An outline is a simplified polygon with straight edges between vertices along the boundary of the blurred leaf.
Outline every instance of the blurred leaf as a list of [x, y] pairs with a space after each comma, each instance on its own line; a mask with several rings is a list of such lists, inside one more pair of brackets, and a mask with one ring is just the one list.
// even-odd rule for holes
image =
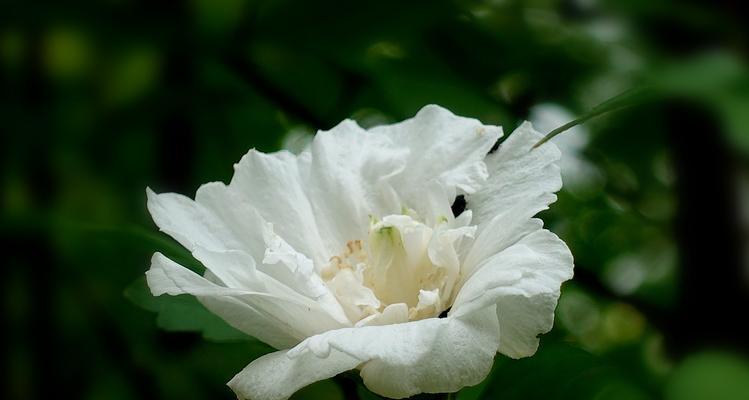
[[498, 358], [481, 399], [521, 399], [525, 400], [538, 399], [548, 399], [551, 393], [554, 399], [572, 399], [579, 400], [603, 398], [628, 400], [647, 399], [651, 398], [624, 372], [602, 358], [565, 344], [545, 343], [534, 356], [516, 361], [505, 358]]
[[303, 388], [291, 396], [291, 400], [315, 400], [319, 399], [334, 400], [343, 400], [344, 396], [340, 388], [332, 380], [328, 379], [328, 380], [319, 381]]
[[706, 352], [688, 357], [674, 372], [666, 386], [666, 400], [740, 400], [749, 398], [749, 364], [746, 359], [731, 354]]
[[68, 229], [79, 232], [83, 234], [94, 235], [98, 238], [107, 238], [134, 241], [148, 244], [155, 251], [161, 252], [174, 261], [196, 272], [202, 272], [204, 269], [203, 265], [192, 256], [190, 252], [175, 241], [159, 233], [153, 232], [136, 225], [108, 226], [103, 225], [79, 223], [62, 220], [57, 220], [55, 223], [58, 229], [64, 230]]
[[482, 398], [485, 391], [491, 380], [487, 378], [483, 381], [477, 385], [469, 387], [463, 388], [455, 395], [457, 400], [477, 400]]
[[243, 16], [247, 7], [247, 0], [193, 0], [191, 5], [194, 17], [200, 30], [208, 34], [223, 34], [231, 31], [237, 27]]
[[738, 81], [746, 77], [746, 70], [739, 60], [726, 53], [710, 53], [697, 56], [658, 68], [651, 72], [649, 79], [657, 86], [658, 90], [665, 93], [695, 96], [704, 96], [721, 92], [728, 89]]
[[156, 297], [152, 295], [147, 285], [145, 277], [141, 277], [134, 282], [125, 289], [124, 295], [135, 304], [143, 308], [158, 314], [157, 319], [158, 326], [168, 331], [200, 331], [204, 338], [215, 341], [229, 341], [256, 340], [230, 326], [219, 317], [207, 310], [195, 297], [187, 295], [174, 296], [164, 295]]
[[749, 125], [746, 111], [749, 110], [749, 69], [738, 59], [727, 53], [720, 52], [701, 55], [654, 69], [648, 73], [642, 86], [628, 90], [600, 104], [581, 116], [553, 130], [533, 147], [538, 147], [560, 133], [602, 114], [655, 99], [684, 98], [698, 102], [715, 111], [719, 116], [730, 139], [744, 151], [749, 151]]
[[657, 69], [652, 72], [650, 78], [662, 96], [682, 98], [695, 102], [715, 112], [723, 125], [723, 130], [727, 137], [742, 151], [749, 153], [749, 68], [738, 58], [727, 52], [717, 52], [704, 54]]

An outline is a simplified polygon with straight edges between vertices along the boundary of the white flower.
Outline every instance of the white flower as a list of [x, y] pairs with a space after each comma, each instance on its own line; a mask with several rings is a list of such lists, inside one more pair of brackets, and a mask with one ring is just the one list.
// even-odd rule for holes
[[[148, 208], [158, 226], [185, 246], [207, 269], [202, 277], [156, 253], [146, 277], [154, 295], [194, 294], [207, 308], [236, 328], [280, 350], [253, 361], [228, 383], [241, 399], [285, 399], [303, 386], [357, 368], [367, 388], [381, 395], [398, 399], [423, 392], [452, 392], [480, 382], [488, 375], [496, 352], [515, 358], [533, 355], [538, 345], [538, 334], [550, 331], [561, 283], [572, 276], [573, 259], [566, 245], [533, 216], [557, 199], [554, 192], [560, 189], [559, 150], [551, 143], [529, 151], [542, 136], [525, 122], [493, 153], [487, 154], [502, 134], [501, 128], [458, 116], [438, 106], [426, 106], [411, 120], [365, 130], [349, 119], [329, 131], [318, 133], [309, 147], [297, 156], [287, 152], [265, 154], [252, 150], [237, 164], [230, 185], [217, 182], [201, 185], [194, 201], [177, 193], [156, 194], [148, 189]], [[456, 218], [450, 207], [462, 193], [468, 205]]]

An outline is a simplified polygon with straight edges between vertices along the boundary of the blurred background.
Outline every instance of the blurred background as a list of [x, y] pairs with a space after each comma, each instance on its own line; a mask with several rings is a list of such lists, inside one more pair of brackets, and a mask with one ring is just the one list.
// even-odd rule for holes
[[[740, 1], [615, 1], [593, 0], [380, 1], [354, 4], [333, 1], [193, 0], [148, 3], [125, 0], [57, 2], [3, 2], [0, 18], [0, 205], [0, 238], [6, 251], [1, 288], [3, 333], [1, 393], [5, 399], [233, 399], [225, 383], [251, 360], [271, 349], [229, 328], [190, 298], [153, 299], [141, 279], [155, 249], [179, 259], [185, 254], [155, 228], [145, 209], [145, 186], [192, 195], [201, 183], [231, 178], [233, 164], [249, 149], [299, 151], [317, 129], [327, 129], [349, 116], [365, 127], [406, 119], [427, 103], [438, 103], [457, 113], [504, 126], [506, 134], [526, 118], [541, 130], [550, 131], [630, 88], [648, 88], [630, 107], [592, 119], [553, 139], [563, 150], [564, 190], [544, 219], [570, 246], [576, 259], [575, 279], [564, 286], [554, 330], [543, 337], [537, 356], [515, 362], [499, 355], [492, 375], [482, 385], [462, 391], [458, 399], [749, 399], [749, 68], [749, 34]], [[356, 382], [341, 378], [312, 385], [296, 395], [297, 399], [340, 399], [357, 391]], [[376, 398], [358, 388], [361, 398]]]

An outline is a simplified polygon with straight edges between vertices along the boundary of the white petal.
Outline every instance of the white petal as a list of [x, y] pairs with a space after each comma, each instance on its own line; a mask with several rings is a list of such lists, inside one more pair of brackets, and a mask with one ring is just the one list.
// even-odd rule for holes
[[428, 319], [401, 324], [340, 329], [309, 338], [292, 350], [275, 352], [255, 360], [228, 383], [240, 398], [259, 400], [284, 400], [301, 388], [313, 382], [331, 377], [348, 370], [359, 368], [365, 385], [375, 393], [392, 398], [403, 398], [422, 392], [432, 393], [453, 392], [465, 386], [474, 385], [482, 381], [490, 371], [498, 343], [498, 327], [495, 308], [491, 306], [484, 310], [458, 318]]
[[[206, 278], [219, 285], [229, 288], [241, 289], [265, 293], [279, 297], [286, 298], [301, 304], [304, 304], [312, 300], [263, 271], [257, 269], [254, 260], [244, 252], [236, 250], [218, 251], [213, 251], [201, 248], [197, 248], [192, 254], [207, 268]], [[267, 270], [276, 270], [279, 268], [269, 268], [262, 266]]]
[[502, 129], [496, 126], [486, 125], [475, 119], [456, 116], [448, 110], [435, 105], [428, 105], [421, 109], [414, 118], [395, 124], [372, 128], [372, 132], [386, 135], [409, 151], [405, 172], [393, 178], [392, 183], [406, 206], [422, 213], [421, 205], [423, 194], [431, 181], [435, 180], [445, 187], [445, 202], [451, 204], [457, 193], [474, 193], [483, 183], [487, 176], [487, 170], [483, 160], [487, 153], [502, 134]]
[[[527, 235], [542, 228], [544, 223], [539, 219], [532, 218], [546, 200], [538, 199], [534, 201], [517, 203], [501, 211], [489, 221], [484, 221], [481, 229], [472, 243], [463, 261], [461, 268], [463, 278], [468, 280], [480, 263], [509, 247]], [[551, 194], [544, 194], [543, 196], [554, 196]], [[471, 211], [467, 209], [464, 214]], [[531, 206], [535, 203], [536, 207]]]
[[552, 233], [545, 230], [538, 230], [524, 237], [516, 243], [485, 261], [462, 287], [453, 305], [450, 315], [460, 315], [473, 312], [492, 304], [496, 304], [502, 334], [499, 352], [512, 357], [521, 357], [533, 354], [538, 344], [537, 336], [550, 330], [553, 322], [553, 315], [561, 284], [572, 277], [573, 258], [565, 243]]
[[512, 133], [500, 146], [497, 151], [487, 156], [485, 160], [489, 174], [486, 184], [477, 192], [467, 197], [467, 207], [474, 211], [474, 221], [478, 222], [479, 232], [496, 215], [518, 204], [523, 204], [530, 210], [541, 211], [557, 199], [553, 193], [560, 189], [562, 184], [559, 168], [556, 164], [561, 155], [557, 147], [552, 143], [547, 143], [535, 149], [530, 149], [544, 136], [533, 129], [531, 123], [525, 122]]
[[277, 348], [282, 348], [292, 346], [304, 338], [317, 333], [344, 326], [334, 320], [313, 301], [299, 301], [300, 297], [290, 298], [278, 295], [220, 286], [175, 263], [159, 253], [155, 253], [152, 259], [151, 269], [146, 273], [148, 284], [154, 296], [165, 294], [173, 295], [188, 294], [195, 296], [214, 313], [236, 328]]
[[277, 234], [287, 242], [297, 251], [314, 260], [317, 265], [324, 263], [330, 255], [330, 249], [326, 248], [318, 230], [318, 224], [311, 204], [303, 188], [304, 184], [295, 155], [284, 151], [270, 154], [261, 153], [252, 149], [235, 166], [235, 173], [229, 185], [230, 190], [240, 196], [243, 201], [251, 205], [265, 221], [272, 223]]
[[340, 304], [315, 270], [311, 260], [302, 254], [296, 251], [278, 235], [276, 235], [271, 224], [265, 224], [263, 236], [267, 247], [263, 263], [275, 267], [266, 269], [267, 273], [284, 282], [299, 293], [313, 300], [334, 319], [342, 324], [347, 325], [351, 324]]
[[203, 185], [197, 190], [196, 201], [180, 194], [170, 193], [157, 194], [147, 188], [148, 208], [155, 222], [160, 229], [174, 238], [192, 252], [199, 248], [213, 252], [234, 251], [243, 251], [256, 260], [262, 260], [265, 248], [262, 238], [262, 230], [257, 228], [263, 223], [258, 214], [246, 201], [229, 191], [223, 183], [214, 182]]
[[363, 285], [361, 277], [357, 277], [355, 272], [350, 268], [345, 268], [338, 271], [332, 279], [328, 282], [328, 286], [338, 299], [341, 299], [341, 304], [345, 311], [350, 321], [358, 321], [380, 307], [380, 302], [370, 288]]
[[[201, 186], [196, 195], [195, 201], [181, 195], [170, 193], [157, 195], [148, 189], [149, 209], [157, 224], [186, 247], [227, 286], [264, 291], [259, 286], [253, 260], [236, 260], [245, 250], [264, 262], [258, 268], [266, 274], [262, 280], [271, 279], [271, 293], [281, 292], [288, 296], [290, 289], [321, 303], [324, 309], [339, 323], [349, 324], [340, 306], [321, 280], [314, 272], [312, 261], [294, 249], [274, 232], [251, 204], [246, 195], [237, 190], [237, 185], [228, 187], [218, 181]], [[284, 230], [305, 231], [308, 237], [314, 237], [317, 233], [313, 230], [297, 229], [293, 226]], [[283, 163], [286, 156], [279, 155], [277, 163]], [[242, 160], [253, 160], [253, 151]], [[243, 174], [238, 173], [237, 181], [243, 182]], [[258, 156], [262, 160], [257, 163], [272, 162]], [[277, 268], [276, 263], [282, 263], [284, 268]], [[261, 169], [256, 173], [263, 176]], [[269, 156], [268, 160], [276, 160]], [[295, 178], [286, 176], [291, 180]]]
[[265, 249], [262, 232], [259, 228], [265, 222], [256, 210], [244, 197], [241, 193], [221, 182], [212, 182], [202, 185], [196, 192], [195, 201], [205, 209], [210, 211], [238, 241], [244, 250], [259, 262], [263, 258]]
[[418, 301], [415, 307], [410, 310], [409, 318], [413, 320], [421, 319], [436, 315], [442, 308], [440, 293], [439, 289], [435, 289], [431, 290], [419, 290]]
[[219, 280], [221, 285], [230, 288], [234, 288], [264, 292], [269, 291], [256, 268], [255, 260], [244, 252], [239, 250], [234, 250], [218, 251], [205, 249], [201, 247], [197, 247], [193, 252], [194, 257], [198, 260]]
[[154, 221], [161, 230], [174, 238], [191, 252], [198, 246], [208, 249], [216, 250], [241, 249], [242, 245], [238, 239], [222, 220], [210, 210], [185, 196], [173, 193], [157, 194], [147, 188], [148, 209]]
[[384, 308], [381, 313], [377, 313], [363, 319], [356, 323], [355, 327], [368, 326], [376, 326], [394, 324], [398, 324], [408, 322], [408, 306], [404, 303], [397, 303], [395, 304], [391, 304]]
[[497, 314], [501, 331], [499, 352], [512, 358], [519, 358], [532, 356], [537, 350], [540, 339], [538, 335], [548, 332], [552, 329], [554, 321], [554, 313], [559, 296], [559, 292], [546, 292], [530, 296], [520, 295], [511, 295], [503, 296], [497, 304]]
[[332, 248], [328, 256], [341, 253], [347, 241], [366, 238], [370, 215], [379, 216], [400, 211], [400, 200], [388, 181], [392, 176], [401, 172], [404, 168], [407, 151], [388, 137], [371, 133], [359, 127], [354, 121], [345, 120], [329, 131], [321, 131], [317, 133], [308, 151], [299, 156], [299, 163], [306, 183], [305, 190], [312, 204], [322, 234]]

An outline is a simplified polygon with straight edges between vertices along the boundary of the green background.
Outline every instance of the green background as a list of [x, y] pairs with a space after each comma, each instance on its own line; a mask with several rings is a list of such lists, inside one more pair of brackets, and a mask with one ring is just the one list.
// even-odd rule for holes
[[[365, 126], [406, 119], [429, 102], [512, 130], [540, 104], [557, 104], [576, 117], [627, 89], [646, 87], [650, 95], [633, 98], [631, 107], [601, 116], [554, 140], [567, 140], [565, 158], [579, 168], [565, 170], [565, 185], [558, 202], [542, 215], [548, 226], [570, 245], [576, 260], [575, 278], [564, 286], [554, 330], [543, 337], [537, 356], [515, 362], [498, 355], [492, 375], [480, 386], [461, 391], [459, 399], [749, 399], [747, 308], [749, 205], [749, 36], [737, 1], [606, 1], [586, 0], [375, 2], [215, 0], [147, 2], [111, 0], [92, 2], [4, 2], [0, 16], [0, 205], [0, 238], [5, 248], [1, 289], [4, 339], [0, 391], [4, 398], [157, 399], [234, 399], [225, 383], [252, 359], [272, 349], [232, 330], [190, 298], [154, 299], [148, 295], [142, 278], [156, 249], [187, 263], [185, 252], [156, 230], [145, 209], [145, 187], [191, 195], [202, 182], [230, 179], [233, 165], [248, 150], [298, 149], [316, 129], [327, 129], [349, 116]], [[340, 398], [357, 392], [357, 381], [344, 376], [303, 389], [295, 398]], [[373, 396], [358, 387], [361, 398]]]

